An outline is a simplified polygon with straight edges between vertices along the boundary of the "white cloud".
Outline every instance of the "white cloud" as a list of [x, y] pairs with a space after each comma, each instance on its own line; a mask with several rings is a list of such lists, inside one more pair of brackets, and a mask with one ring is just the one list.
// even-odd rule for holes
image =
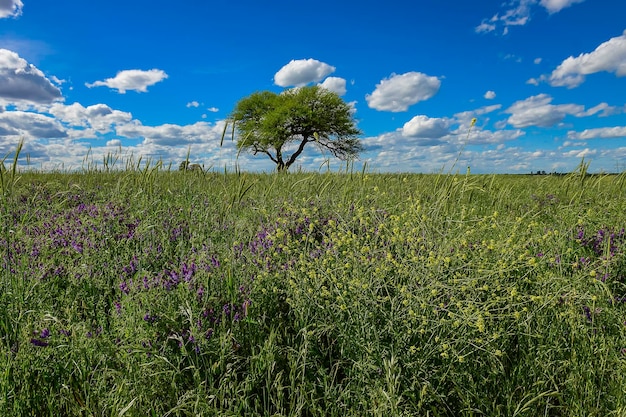
[[56, 84], [60, 86], [66, 82], [66, 80], [59, 79], [59, 78], [53, 75], [54, 76], [50, 76], [50, 79]]
[[520, 128], [532, 126], [549, 127], [561, 122], [567, 115], [573, 115], [579, 117], [584, 116], [584, 106], [573, 104], [551, 105], [552, 97], [546, 94], [539, 94], [520, 101], [516, 102], [504, 112], [512, 115], [508, 119], [508, 123], [515, 127]]
[[8, 136], [18, 135], [30, 138], [44, 139], [57, 138], [64, 138], [68, 136], [66, 130], [59, 121], [54, 118], [39, 113], [19, 111], [7, 111], [0, 114], [0, 129]]
[[152, 69], [147, 71], [134, 69], [132, 70], [126, 70], [118, 72], [114, 78], [109, 78], [103, 81], [96, 81], [93, 83], [86, 83], [85, 85], [90, 88], [101, 86], [106, 86], [112, 89], [116, 89], [120, 94], [124, 94], [128, 90], [139, 92], [147, 92], [147, 87], [151, 86], [169, 77], [164, 71], [157, 69]]
[[340, 96], [346, 95], [346, 80], [342, 78], [336, 77], [328, 77], [321, 83], [319, 85], [324, 88], [330, 91], [334, 92]]
[[612, 106], [608, 105], [607, 103], [603, 102], [587, 110], [584, 114], [586, 116], [590, 116], [599, 113], [599, 117], [604, 117], [620, 113], [622, 109]]
[[[526, 172], [530, 169], [525, 165], [519, 166], [520, 160], [527, 164], [531, 153], [511, 152], [512, 148], [507, 148], [504, 143], [520, 137], [525, 133], [519, 130], [485, 131], [473, 132], [467, 145], [480, 145], [483, 151], [475, 150], [476, 146], [464, 147], [465, 135], [458, 131], [453, 131], [449, 134], [439, 139], [434, 139], [406, 137], [402, 134], [402, 129], [396, 131], [362, 139], [367, 152], [362, 155], [362, 159], [367, 161], [370, 168], [374, 170], [381, 169], [386, 171], [415, 172], [446, 172], [452, 168], [453, 172], [461, 166], [464, 173], [465, 167], [471, 166], [473, 172]], [[458, 136], [463, 136], [463, 141], [458, 140]]]
[[175, 146], [179, 145], [205, 142], [207, 139], [220, 137], [222, 132], [213, 125], [206, 122], [200, 122], [190, 125], [165, 124], [157, 126], [145, 126], [138, 122], [120, 125], [116, 130], [117, 134], [128, 138], [144, 138], [144, 144], [151, 144], [163, 146]]
[[402, 129], [402, 135], [406, 137], [425, 138], [440, 138], [449, 133], [449, 123], [446, 119], [438, 118], [430, 118], [424, 115], [419, 115], [412, 118], [409, 122], [405, 123]]
[[542, 58], [538, 57], [539, 58], [536, 58], [533, 60], [534, 64], [540, 64], [542, 62]]
[[490, 130], [484, 130], [479, 128], [469, 131], [468, 128], [461, 127], [452, 133], [456, 134], [457, 142], [460, 139], [468, 144], [474, 145], [497, 144], [501, 145], [505, 142], [511, 141], [525, 135], [524, 131], [518, 129], [514, 130], [506, 129], [500, 129], [492, 131]]
[[20, 16], [22, 13], [23, 4], [21, 0], [0, 0], [0, 18], [15, 17]]
[[495, 98], [496, 97], [496, 93], [494, 91], [490, 90], [484, 94], [484, 98], [490, 100]]
[[550, 76], [545, 76], [540, 77], [540, 81], [547, 81], [552, 86], [564, 86], [570, 88], [577, 87], [585, 81], [585, 76], [599, 72], [613, 72], [619, 77], [626, 76], [626, 29], [621, 36], [612, 38], [598, 46], [592, 53], [583, 53], [576, 57], [571, 56], [566, 59], [554, 70]]
[[4, 103], [50, 103], [56, 100], [62, 99], [61, 91], [55, 86], [51, 82], [41, 71], [14, 52], [6, 49], [0, 49], [0, 101]]
[[502, 13], [497, 13], [488, 19], [484, 19], [474, 30], [478, 33], [486, 33], [495, 31], [498, 27], [502, 27], [502, 34], [505, 35], [509, 32], [509, 26], [521, 26], [525, 25], [530, 21], [533, 8], [538, 4], [546, 9], [549, 14], [556, 13], [573, 4], [583, 2], [584, 0], [513, 0], [503, 3], [501, 6], [507, 9]]
[[382, 80], [371, 94], [366, 95], [366, 99], [369, 107], [374, 109], [395, 112], [400, 112], [408, 110], [408, 107], [420, 101], [426, 100], [434, 96], [439, 90], [441, 83], [439, 78], [418, 72], [409, 72], [401, 75], [393, 74], [388, 78]]
[[586, 148], [581, 150], [577, 149], [569, 151], [563, 153], [563, 156], [567, 158], [574, 158], [579, 159], [588, 157], [597, 154], [597, 150], [592, 150], [588, 148]]
[[550, 14], [556, 13], [576, 3], [581, 3], [585, 0], [541, 0], [540, 3]]
[[501, 108], [503, 106], [500, 104], [492, 104], [494, 105], [484, 106], [475, 110], [461, 112], [454, 115], [455, 118], [459, 120], [469, 121], [473, 118], [486, 114], [491, 113]]
[[[461, 112], [454, 114], [454, 118], [455, 122], [459, 124], [458, 131], [467, 133], [467, 132], [472, 124], [472, 119], [477, 118], [476, 126], [484, 125], [489, 121], [489, 117], [482, 117], [483, 115], [491, 113], [502, 108], [502, 104], [494, 104], [492, 105], [486, 106], [473, 110]], [[504, 129], [506, 126], [506, 122], [505, 120], [503, 126], [498, 126], [497, 123], [493, 126], [499, 129]], [[473, 130], [476, 132], [476, 129]]]
[[108, 106], [104, 104], [98, 104], [85, 107], [78, 103], [67, 105], [58, 103], [51, 106], [47, 111], [62, 123], [73, 129], [80, 128], [79, 130], [71, 130], [70, 135], [76, 137], [96, 137], [96, 133], [103, 134], [108, 133], [113, 131], [115, 126], [119, 126], [133, 121], [130, 113], [112, 109]]
[[489, 19], [485, 19], [474, 29], [478, 33], [483, 33], [495, 31], [498, 26], [504, 26], [503, 34], [508, 34], [508, 26], [518, 26], [525, 25], [530, 19], [530, 12], [531, 8], [536, 2], [536, 0], [513, 0], [515, 1], [505, 3], [502, 5], [510, 8], [501, 14], [497, 13]]
[[106, 146], [111, 147], [119, 147], [123, 144], [122, 143], [120, 139], [114, 139], [106, 142]]
[[207, 108], [207, 111], [212, 112], [214, 113], [219, 111], [219, 108], [215, 107], [214, 107]]
[[335, 67], [329, 65], [314, 59], [302, 59], [300, 60], [292, 60], [284, 66], [275, 74], [274, 79], [275, 84], [282, 87], [294, 86], [299, 87], [306, 85], [313, 82], [319, 82], [327, 76], [335, 71]]
[[200, 103], [196, 101], [192, 101], [188, 103], [187, 102], [186, 107], [189, 108], [194, 107], [196, 108], [200, 106]]
[[478, 33], [486, 33], [494, 31], [496, 29], [496, 25], [490, 21], [489, 22], [484, 20], [481, 24], [476, 27], [475, 30]]
[[626, 126], [617, 126], [615, 127], [604, 127], [600, 128], [586, 129], [581, 132], [569, 131], [568, 136], [569, 139], [578, 140], [583, 140], [599, 138], [626, 138]]

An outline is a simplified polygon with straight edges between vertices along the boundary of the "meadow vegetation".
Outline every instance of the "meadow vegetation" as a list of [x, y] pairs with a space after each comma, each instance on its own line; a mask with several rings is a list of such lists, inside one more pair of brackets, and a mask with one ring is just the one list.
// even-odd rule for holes
[[252, 174], [179, 171], [157, 166], [134, 169], [47, 173], [2, 170], [0, 203], [0, 416], [626, 416], [626, 203], [626, 175], [590, 176], [583, 171], [564, 176], [374, 174], [365, 172]]

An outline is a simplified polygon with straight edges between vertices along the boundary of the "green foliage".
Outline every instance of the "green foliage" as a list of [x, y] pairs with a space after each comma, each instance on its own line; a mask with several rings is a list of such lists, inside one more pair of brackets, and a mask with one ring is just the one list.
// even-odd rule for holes
[[[313, 142], [322, 151], [328, 151], [337, 158], [344, 160], [356, 158], [363, 147], [357, 137], [361, 133], [355, 126], [351, 109], [337, 94], [318, 86], [291, 89], [279, 94], [266, 91], [254, 93], [238, 102], [231, 117], [240, 134], [237, 144], [238, 148], [251, 151], [255, 155], [259, 153], [265, 154], [276, 164], [279, 171], [288, 169], [296, 160], [309, 142]], [[290, 144], [295, 146], [290, 156], [283, 155]]]
[[183, 175], [159, 170], [158, 165], [150, 170], [43, 174], [24, 172], [5, 191], [2, 209], [0, 320], [0, 415], [15, 416], [365, 416], [617, 416], [626, 413], [626, 256], [624, 176], [587, 176], [582, 184], [579, 172], [565, 177], [328, 173]]

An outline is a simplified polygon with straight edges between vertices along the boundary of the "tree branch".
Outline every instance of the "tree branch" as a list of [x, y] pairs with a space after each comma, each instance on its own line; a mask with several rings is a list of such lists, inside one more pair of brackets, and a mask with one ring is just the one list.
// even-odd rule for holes
[[260, 152], [267, 154], [272, 161], [277, 164], [279, 164], [279, 161], [265, 148], [261, 147], [260, 148], [256, 142], [252, 146], [253, 151], [253, 155], [255, 155]]
[[310, 140], [306, 137], [304, 137], [298, 148], [291, 156], [285, 165], [285, 168], [289, 168], [295, 161], [300, 154], [302, 153], [305, 146]]

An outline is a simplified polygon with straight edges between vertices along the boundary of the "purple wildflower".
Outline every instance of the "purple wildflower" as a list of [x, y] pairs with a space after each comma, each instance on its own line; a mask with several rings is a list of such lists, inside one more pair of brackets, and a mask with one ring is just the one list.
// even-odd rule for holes
[[42, 347], [47, 347], [49, 344], [46, 342], [35, 338], [31, 338], [29, 342], [35, 346]]
[[191, 265], [186, 264], [188, 263], [183, 263], [181, 270], [183, 278], [186, 282], [190, 282], [196, 270], [196, 265], [192, 261]]
[[119, 285], [120, 290], [126, 295], [128, 295], [130, 291], [130, 290], [126, 281], [122, 281]]

